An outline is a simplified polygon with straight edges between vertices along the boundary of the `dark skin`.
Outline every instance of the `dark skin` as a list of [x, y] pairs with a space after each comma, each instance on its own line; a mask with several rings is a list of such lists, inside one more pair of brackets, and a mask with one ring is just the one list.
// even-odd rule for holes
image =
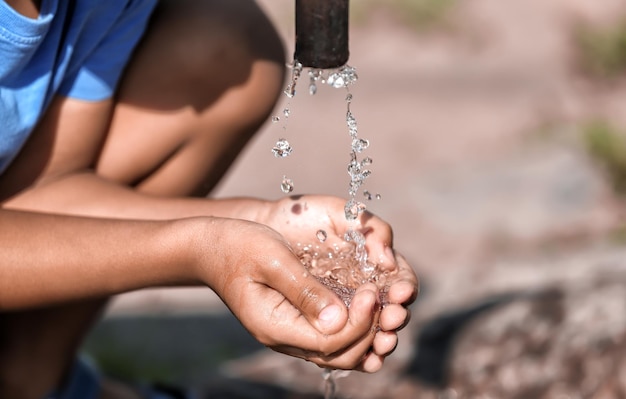
[[[271, 201], [249, 198], [214, 199], [206, 198], [250, 138], [268, 118], [283, 86], [285, 54], [273, 27], [254, 3], [243, 0], [163, 0], [152, 18], [148, 32], [130, 62], [114, 99], [92, 102], [56, 97], [15, 161], [0, 178], [0, 243], [0, 296], [0, 398], [39, 399], [62, 384], [82, 340], [112, 295], [148, 287], [176, 285], [204, 285], [214, 290], [255, 338], [270, 348], [327, 367], [375, 372], [397, 344], [397, 332], [409, 319], [407, 307], [416, 297], [418, 281], [411, 267], [394, 250], [390, 225], [371, 214], [364, 214], [357, 226], [366, 236], [369, 256], [393, 273], [387, 305], [380, 314], [380, 331], [375, 332], [373, 312], [377, 299], [375, 286], [361, 286], [348, 310], [334, 294], [306, 273], [290, 248], [298, 242], [310, 241], [319, 227], [327, 230], [329, 242], [339, 242], [347, 227], [343, 211], [344, 199], [322, 196], [307, 196]], [[133, 390], [107, 380], [100, 398], [138, 398]], [[9, 0], [8, 4], [27, 17], [37, 17], [39, 2]]]
[[16, 11], [25, 16], [30, 18], [35, 19], [39, 16], [39, 13], [41, 1], [32, 0], [4, 0], [9, 5]]

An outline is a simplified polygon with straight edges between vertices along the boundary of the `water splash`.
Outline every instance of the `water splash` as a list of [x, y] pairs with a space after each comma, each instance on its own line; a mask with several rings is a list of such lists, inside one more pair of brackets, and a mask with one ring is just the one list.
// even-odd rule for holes
[[[367, 253], [365, 249], [365, 238], [356, 229], [359, 217], [366, 209], [366, 205], [356, 199], [356, 195], [366, 179], [371, 175], [371, 170], [367, 168], [373, 162], [369, 156], [359, 160], [357, 155], [364, 152], [370, 145], [369, 140], [359, 137], [357, 120], [351, 109], [351, 105], [353, 101], [353, 96], [348, 87], [356, 83], [358, 76], [354, 67], [346, 65], [336, 70], [330, 71], [325, 79], [327, 84], [335, 88], [343, 88], [348, 91], [345, 97], [346, 105], [346, 124], [348, 128], [348, 132], [352, 140], [351, 145], [350, 159], [347, 166], [347, 170], [350, 177], [348, 189], [349, 197], [344, 206], [345, 217], [350, 226], [344, 237], [346, 241], [356, 243], [356, 259], [359, 263], [359, 267], [369, 273], [371, 268], [367, 261]], [[311, 84], [322, 78], [323, 74], [315, 74], [309, 73]], [[367, 193], [365, 198], [372, 199], [371, 194]]]
[[348, 230], [343, 238], [348, 242], [353, 242], [355, 245], [355, 258], [360, 266], [361, 270], [369, 281], [372, 273], [376, 270], [377, 266], [368, 261], [368, 257], [367, 252], [365, 246], [366, 240], [364, 235], [356, 230]]
[[[358, 159], [370, 146], [370, 141], [359, 136], [359, 130], [356, 117], [351, 110], [353, 95], [348, 88], [357, 82], [358, 78], [355, 68], [347, 65], [335, 70], [308, 69], [308, 95], [315, 95], [318, 91], [320, 82], [334, 88], [346, 90], [346, 125], [351, 139], [350, 154], [347, 170], [350, 177], [348, 190], [349, 196], [344, 206], [344, 214], [349, 227], [344, 235], [342, 245], [335, 244], [331, 246], [327, 243], [328, 233], [321, 229], [316, 232], [317, 245], [297, 243], [296, 253], [307, 271], [339, 296], [348, 307], [358, 287], [366, 282], [373, 282], [379, 287], [381, 308], [386, 304], [386, 293], [388, 289], [386, 282], [389, 272], [381, 270], [376, 263], [369, 260], [366, 248], [366, 238], [359, 230], [359, 218], [366, 210], [366, 205], [355, 198], [359, 190], [372, 172], [369, 168], [373, 161], [368, 155]], [[291, 77], [284, 92], [289, 102], [296, 94], [296, 85], [303, 72], [303, 65], [296, 60], [291, 66]], [[340, 376], [336, 371], [324, 369], [323, 376], [325, 382], [324, 399], [331, 399], [335, 397], [336, 389], [336, 378]], [[272, 150], [275, 157], [284, 158], [291, 154], [292, 149], [287, 140], [281, 137]], [[293, 181], [283, 176], [280, 189], [285, 193], [293, 192]], [[366, 189], [363, 194], [368, 201], [375, 197], [380, 200], [380, 194], [373, 195]], [[283, 110], [284, 122], [283, 129], [286, 130], [286, 122], [290, 115], [288, 106]]]
[[389, 273], [385, 271], [381, 271], [376, 264], [368, 260], [364, 246], [364, 236], [352, 238], [340, 245], [304, 245], [300, 243], [296, 244], [295, 249], [296, 254], [307, 271], [320, 282], [330, 289], [349, 307], [352, 299], [358, 287], [365, 283], [372, 282], [378, 286], [381, 294], [381, 304], [385, 303], [385, 286]]
[[[354, 198], [350, 198], [344, 206], [344, 211], [346, 220], [351, 221], [355, 221], [359, 216], [366, 208], [365, 204], [356, 200]], [[346, 234], [353, 232], [351, 228]]]
[[338, 70], [334, 72], [330, 73], [325, 82], [335, 88], [341, 88], [346, 87], [353, 84], [358, 80], [358, 76], [356, 73], [356, 69], [348, 65], [345, 65]]
[[[364, 236], [358, 232], [358, 219], [367, 208], [365, 204], [356, 199], [356, 195], [366, 180], [372, 173], [369, 167], [373, 162], [369, 155], [360, 160], [358, 156], [368, 149], [370, 145], [370, 141], [359, 136], [357, 120], [351, 109], [351, 105], [354, 99], [353, 94], [349, 91], [349, 87], [357, 82], [358, 76], [354, 67], [347, 65], [340, 68], [332, 70], [311, 69], [307, 70], [309, 95], [316, 95], [318, 88], [318, 83], [323, 83], [338, 89], [343, 89], [347, 91], [345, 98], [346, 106], [346, 123], [351, 140], [350, 157], [347, 168], [350, 179], [348, 189], [349, 197], [344, 206], [345, 217], [350, 227], [343, 238], [348, 242], [355, 244], [355, 259], [366, 273], [370, 273], [372, 266], [368, 263]], [[303, 65], [296, 60], [290, 65], [291, 71], [291, 76], [284, 93], [291, 100], [296, 94], [296, 86], [303, 73]], [[280, 138], [272, 150], [275, 158], [284, 158], [290, 155], [293, 150], [286, 139]], [[294, 188], [292, 180], [284, 176], [281, 183], [281, 190], [285, 193], [291, 193]], [[290, 115], [288, 106], [282, 111], [285, 121]], [[368, 191], [364, 191], [364, 196], [368, 201], [375, 197]], [[326, 238], [318, 231], [317, 237], [320, 242], [324, 242]], [[378, 193], [375, 198], [380, 198]]]

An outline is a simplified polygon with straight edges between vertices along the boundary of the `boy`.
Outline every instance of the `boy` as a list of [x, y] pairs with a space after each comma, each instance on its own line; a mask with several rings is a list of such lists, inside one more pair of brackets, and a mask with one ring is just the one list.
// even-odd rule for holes
[[320, 227], [329, 233], [327, 243], [339, 242], [347, 227], [341, 198], [307, 196], [271, 201], [249, 198], [205, 199], [258, 127], [268, 118], [283, 85], [285, 53], [271, 24], [252, 0], [137, 0], [0, 0], [0, 258], [0, 397], [13, 399], [142, 398], [134, 389], [100, 379], [76, 359], [78, 346], [111, 295], [147, 287], [174, 285], [206, 285], [215, 291], [256, 339], [275, 350], [311, 361], [323, 367], [377, 371], [398, 342], [396, 332], [409, 320], [407, 307], [417, 295], [417, 277], [401, 256], [394, 254], [390, 226], [368, 212], [360, 218], [359, 230], [365, 234], [369, 256], [389, 270], [398, 270], [380, 318], [380, 332], [373, 327], [373, 312], [377, 299], [376, 287], [368, 283], [358, 290], [350, 308], [304, 271], [289, 245], [309, 241]]

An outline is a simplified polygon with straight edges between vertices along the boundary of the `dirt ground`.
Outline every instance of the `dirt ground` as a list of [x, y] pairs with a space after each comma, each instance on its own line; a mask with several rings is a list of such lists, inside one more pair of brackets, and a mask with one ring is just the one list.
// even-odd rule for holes
[[[402, 332], [399, 347], [381, 372], [371, 376], [354, 373], [338, 380], [340, 398], [616, 398], [625, 396], [626, 364], [612, 357], [623, 353], [626, 342], [626, 287], [621, 283], [626, 277], [625, 250], [614, 237], [623, 224], [623, 204], [579, 140], [582, 124], [599, 117], [626, 126], [626, 83], [619, 79], [603, 85], [583, 74], [575, 61], [574, 33], [580, 24], [606, 25], [626, 16], [626, 3], [620, 0], [587, 1], [583, 0], [459, 0], [438, 24], [422, 31], [401, 22], [397, 15], [382, 6], [351, 28], [349, 64], [356, 67], [360, 79], [352, 88], [352, 110], [359, 124], [359, 135], [371, 141], [367, 154], [375, 161], [365, 188], [382, 199], [367, 201], [368, 208], [393, 224], [396, 248], [405, 254], [422, 278], [422, 295], [413, 308], [412, 323]], [[293, 179], [296, 193], [326, 193], [347, 197], [349, 145], [345, 119], [345, 92], [324, 86], [310, 97], [304, 85], [293, 99], [277, 105], [277, 115], [286, 105], [292, 110], [286, 126], [267, 122], [220, 187], [215, 196], [251, 195], [274, 199], [284, 195], [278, 187], [284, 174]], [[267, 383], [287, 389], [294, 396], [321, 393], [321, 372], [315, 366], [261, 349], [252, 355], [231, 360], [215, 369], [231, 378]], [[211, 293], [199, 290], [154, 290], [122, 296], [109, 311], [108, 319], [137, 315], [220, 314], [226, 311]], [[293, 49], [293, 1], [265, 0], [260, 2], [279, 28], [289, 49]], [[275, 159], [269, 151], [280, 136], [289, 139], [295, 151], [288, 159]], [[573, 362], [580, 365], [576, 372], [565, 367]]]

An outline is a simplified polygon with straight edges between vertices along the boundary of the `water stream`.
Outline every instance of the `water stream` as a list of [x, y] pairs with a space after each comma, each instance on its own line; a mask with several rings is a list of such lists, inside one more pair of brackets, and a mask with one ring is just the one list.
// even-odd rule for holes
[[[349, 226], [344, 235], [345, 246], [334, 245], [330, 248], [323, 245], [328, 235], [324, 230], [318, 230], [316, 236], [318, 244], [297, 244], [296, 252], [306, 269], [315, 277], [338, 295], [348, 307], [357, 287], [367, 282], [376, 282], [383, 293], [385, 275], [379, 274], [377, 265], [368, 260], [364, 235], [358, 231], [359, 217], [367, 208], [365, 203], [356, 198], [365, 181], [371, 174], [372, 159], [362, 154], [370, 145], [369, 141], [359, 136], [357, 121], [351, 109], [353, 95], [349, 89], [358, 79], [355, 68], [347, 65], [340, 68], [329, 70], [307, 69], [309, 95], [316, 95], [319, 85], [327, 85], [333, 88], [345, 90], [346, 114], [346, 125], [351, 140], [350, 155], [347, 166], [347, 171], [350, 178], [348, 186], [348, 198], [343, 209]], [[271, 122], [276, 123], [282, 121], [282, 135], [271, 150], [275, 158], [285, 158], [291, 155], [293, 150], [287, 138], [287, 124], [290, 114], [290, 102], [296, 95], [296, 85], [303, 78], [304, 67], [296, 61], [291, 65], [291, 77], [284, 91], [288, 103], [282, 111], [282, 116], [274, 115]], [[340, 371], [324, 369], [323, 378], [325, 384], [324, 395], [325, 399], [334, 399], [336, 390], [336, 379]], [[286, 194], [293, 191], [295, 182], [284, 174], [280, 184], [281, 191]], [[363, 195], [366, 200], [381, 199], [380, 194], [373, 194], [364, 189]]]
[[323, 374], [323, 378], [325, 382], [324, 399], [331, 399], [335, 398], [336, 388], [336, 382], [334, 374], [334, 370], [328, 369], [324, 369]]

